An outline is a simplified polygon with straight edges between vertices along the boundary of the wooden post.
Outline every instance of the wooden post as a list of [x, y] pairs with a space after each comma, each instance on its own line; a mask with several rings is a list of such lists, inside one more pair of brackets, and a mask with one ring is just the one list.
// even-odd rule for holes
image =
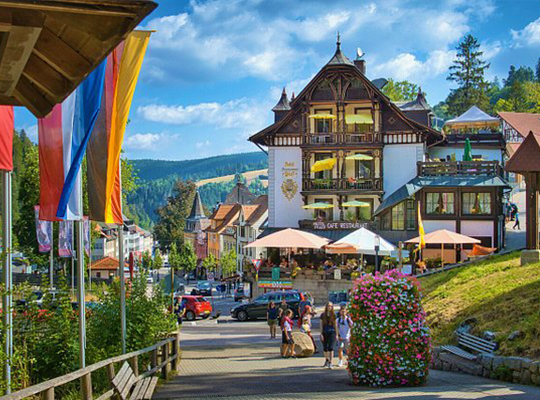
[[42, 400], [54, 400], [55, 396], [55, 387], [52, 387], [47, 389], [42, 392]]
[[112, 384], [112, 382], [116, 374], [115, 372], [114, 363], [111, 363], [106, 366], [107, 376], [108, 380], [110, 384], [110, 388], [114, 388], [114, 386]]
[[132, 357], [129, 360], [130, 365], [133, 371], [135, 376], [138, 376], [139, 374], [138, 361], [138, 356], [136, 355]]
[[400, 241], [398, 243], [398, 269], [401, 273], [403, 266], [403, 257], [402, 253], [403, 243], [404, 242]]
[[177, 332], [174, 337], [173, 348], [172, 353], [177, 357], [173, 360], [172, 365], [172, 370], [177, 373], [180, 369], [180, 334], [181, 333]]
[[538, 213], [539, 209], [538, 198], [538, 173], [528, 173], [525, 175], [526, 181], [526, 247], [530, 250], [536, 250], [540, 249], [538, 226]]
[[[169, 343], [167, 343], [163, 345], [162, 350], [162, 362], [165, 362], [169, 357]], [[167, 362], [164, 366], [161, 371], [162, 375], [162, 379], [166, 380], [169, 374], [170, 370], [170, 363]]]
[[158, 349], [156, 348], [152, 351], [151, 358], [151, 368], [153, 368], [157, 366], [158, 364]]
[[87, 373], [81, 377], [81, 385], [82, 399], [85, 400], [92, 400], [93, 398], [92, 388], [91, 377], [91, 373]]

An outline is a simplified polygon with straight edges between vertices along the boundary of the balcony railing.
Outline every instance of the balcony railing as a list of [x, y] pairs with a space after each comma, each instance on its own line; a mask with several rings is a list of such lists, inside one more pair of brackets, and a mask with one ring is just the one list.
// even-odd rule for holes
[[503, 170], [497, 161], [458, 161], [454, 162], [417, 162], [418, 176], [499, 176], [503, 176]]
[[376, 144], [382, 142], [382, 135], [378, 132], [364, 132], [360, 133], [342, 132], [330, 132], [326, 133], [309, 133], [304, 139], [304, 144], [309, 145], [330, 145], [343, 144], [347, 145], [364, 144]]
[[382, 190], [382, 178], [335, 178], [321, 179], [303, 178], [303, 191], [331, 190], [335, 190], [337, 191], [342, 190], [365, 191], [378, 191]]
[[447, 134], [446, 139], [449, 144], [453, 144], [464, 143], [468, 138], [472, 144], [481, 145], [498, 145], [505, 146], [505, 140], [503, 134], [499, 132], [500, 133], [486, 133], [464, 134], [457, 134], [451, 133]]

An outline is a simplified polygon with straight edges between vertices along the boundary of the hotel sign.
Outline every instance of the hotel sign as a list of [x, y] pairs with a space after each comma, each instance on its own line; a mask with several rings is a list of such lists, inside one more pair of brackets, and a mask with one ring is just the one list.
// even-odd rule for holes
[[322, 221], [321, 222], [313, 221], [312, 229], [317, 230], [354, 230], [362, 228], [368, 228], [368, 224], [359, 222], [337, 221], [330, 221], [326, 222]]
[[282, 175], [283, 181], [281, 187], [282, 192], [286, 199], [290, 201], [292, 200], [298, 191], [298, 185], [295, 180], [298, 174], [299, 169], [295, 162], [290, 161], [285, 163], [282, 169]]

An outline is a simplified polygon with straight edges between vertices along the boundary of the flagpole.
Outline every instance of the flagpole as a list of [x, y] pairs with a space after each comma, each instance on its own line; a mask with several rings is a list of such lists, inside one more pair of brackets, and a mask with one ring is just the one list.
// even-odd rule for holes
[[77, 262], [78, 297], [79, 309], [79, 364], [80, 368], [85, 368], [86, 364], [85, 359], [86, 335], [86, 325], [85, 302], [85, 282], [84, 277], [85, 273], [84, 266], [84, 241], [83, 222], [82, 219], [77, 221], [77, 249], [78, 253]]
[[74, 296], [75, 292], [75, 279], [74, 275], [75, 271], [74, 265], [75, 257], [74, 259], [75, 252], [74, 239], [75, 229], [75, 225], [74, 221], [70, 221], [71, 225], [71, 288], [72, 296]]
[[126, 315], [125, 292], [125, 282], [124, 259], [124, 245], [123, 228], [123, 224], [118, 225], [119, 254], [119, 266], [120, 288], [120, 308], [121, 330], [121, 334], [122, 354], [125, 354], [126, 350]]
[[54, 280], [53, 267], [54, 247], [54, 222], [51, 222], [51, 246], [50, 251], [49, 270], [49, 274], [50, 286], [49, 284], [51, 291], [54, 287], [54, 283], [53, 278]]
[[6, 360], [4, 370], [4, 375], [6, 386], [5, 394], [11, 394], [11, 367], [13, 348], [13, 344], [12, 307], [12, 257], [11, 253], [12, 239], [12, 201], [11, 197], [12, 193], [11, 176], [11, 172], [7, 171], [3, 171], [3, 206], [2, 213], [3, 263], [3, 280], [5, 287], [5, 292], [3, 296], [3, 320], [5, 332], [5, 350]]

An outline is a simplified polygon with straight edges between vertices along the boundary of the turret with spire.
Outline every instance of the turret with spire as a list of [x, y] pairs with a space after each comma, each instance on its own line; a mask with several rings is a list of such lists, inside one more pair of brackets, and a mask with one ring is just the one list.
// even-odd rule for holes
[[352, 61], [351, 61], [342, 53], [341, 48], [341, 46], [340, 35], [338, 31], [337, 36], [336, 47], [336, 51], [334, 55], [331, 59], [327, 64], [328, 65], [342, 65], [340, 64], [354, 65]]
[[272, 110], [274, 112], [275, 116], [275, 121], [273, 122], [277, 122], [283, 118], [291, 108], [290, 105], [286, 91], [286, 90], [284, 86], [281, 97], [277, 104], [276, 104]]

